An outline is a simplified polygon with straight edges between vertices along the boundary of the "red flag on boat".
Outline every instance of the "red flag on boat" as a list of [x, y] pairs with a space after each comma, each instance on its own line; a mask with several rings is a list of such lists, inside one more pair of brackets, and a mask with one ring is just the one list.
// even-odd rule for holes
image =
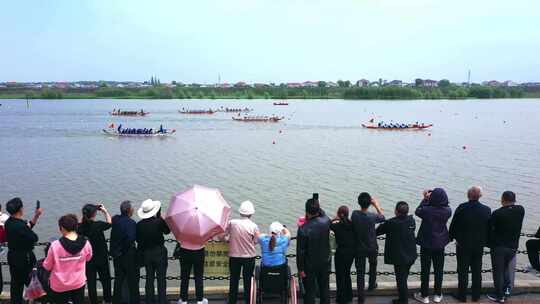
[[115, 128], [114, 122], [113, 124], [112, 122], [109, 126], [109, 128]]

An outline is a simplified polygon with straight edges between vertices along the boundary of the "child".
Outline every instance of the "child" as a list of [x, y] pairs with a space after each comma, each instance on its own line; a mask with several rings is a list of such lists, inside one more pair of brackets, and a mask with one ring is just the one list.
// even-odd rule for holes
[[394, 265], [394, 269], [396, 278], [396, 282], [400, 298], [393, 300], [393, 303], [408, 303], [408, 289], [407, 282], [410, 269], [417, 257], [415, 235], [415, 222], [412, 216], [408, 215], [409, 207], [406, 202], [401, 201], [396, 204], [395, 213], [395, 217], [388, 220], [383, 223], [376, 229], [377, 235], [381, 235], [386, 234], [385, 248], [384, 253], [384, 260], [385, 264]]

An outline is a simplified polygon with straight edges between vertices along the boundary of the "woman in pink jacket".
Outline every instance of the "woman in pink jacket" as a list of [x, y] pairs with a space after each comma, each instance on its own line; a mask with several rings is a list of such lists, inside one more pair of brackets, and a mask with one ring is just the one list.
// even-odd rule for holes
[[90, 244], [84, 236], [79, 236], [76, 232], [78, 221], [76, 215], [70, 214], [62, 216], [59, 220], [59, 227], [62, 237], [51, 244], [46, 258], [43, 264], [44, 268], [51, 272], [50, 277], [50, 286], [53, 292], [51, 296], [55, 304], [64, 304], [70, 301], [74, 304], [84, 303], [84, 293], [86, 281], [86, 262], [90, 260], [92, 256], [92, 249]]

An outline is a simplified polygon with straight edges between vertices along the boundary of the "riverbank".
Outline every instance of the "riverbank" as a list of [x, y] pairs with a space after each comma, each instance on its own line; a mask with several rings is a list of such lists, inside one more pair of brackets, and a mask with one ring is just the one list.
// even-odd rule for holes
[[147, 88], [121, 88], [105, 87], [94, 89], [42, 89], [26, 90], [22, 88], [12, 88], [0, 90], [0, 99], [338, 99], [361, 100], [381, 99], [388, 100], [437, 99], [476, 99], [507, 98], [540, 98], [540, 92], [527, 90], [517, 87], [501, 87], [481, 86], [463, 87], [459, 86], [437, 87], [433, 88], [425, 87], [401, 87], [397, 86], [332, 88], [324, 87], [298, 88], [277, 87], [263, 88], [254, 88], [250, 87], [240, 88], [181, 87], [171, 87], [158, 86]]

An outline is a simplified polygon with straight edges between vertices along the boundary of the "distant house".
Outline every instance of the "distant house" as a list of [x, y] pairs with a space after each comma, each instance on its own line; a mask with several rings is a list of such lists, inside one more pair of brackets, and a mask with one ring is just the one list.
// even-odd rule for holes
[[332, 81], [326, 83], [326, 87], [334, 88], [339, 86], [338, 85], [338, 84], [334, 82], [330, 82]]
[[502, 86], [509, 87], [515, 87], [519, 86], [519, 84], [510, 80], [506, 80], [508, 81], [504, 81], [502, 84]]
[[393, 80], [388, 83], [387, 84], [387, 85], [394, 86], [402, 86], [402, 81], [400, 80]]
[[494, 87], [501, 86], [501, 83], [499, 81], [495, 80], [491, 80], [491, 81], [484, 82], [482, 83], [483, 85], [492, 86]]
[[523, 83], [522, 86], [533, 88], [540, 88], [540, 82], [526, 82], [528, 83]]
[[319, 81], [306, 81], [302, 83], [302, 86], [305, 87], [318, 87]]
[[244, 81], [241, 81], [237, 82], [234, 86], [234, 87], [239, 88], [243, 88], [248, 86], [247, 83], [243, 82]]
[[366, 79], [361, 79], [356, 82], [356, 85], [359, 87], [368, 87], [370, 85], [370, 81]]
[[379, 87], [380, 85], [381, 84], [377, 81], [373, 81], [375, 82], [371, 82], [370, 85], [372, 87]]
[[290, 82], [286, 84], [287, 88], [300, 88], [302, 87], [302, 83], [294, 82]]
[[429, 79], [425, 79], [427, 80], [424, 80], [423, 86], [426, 87], [435, 88], [433, 87], [438, 87], [438, 81]]

